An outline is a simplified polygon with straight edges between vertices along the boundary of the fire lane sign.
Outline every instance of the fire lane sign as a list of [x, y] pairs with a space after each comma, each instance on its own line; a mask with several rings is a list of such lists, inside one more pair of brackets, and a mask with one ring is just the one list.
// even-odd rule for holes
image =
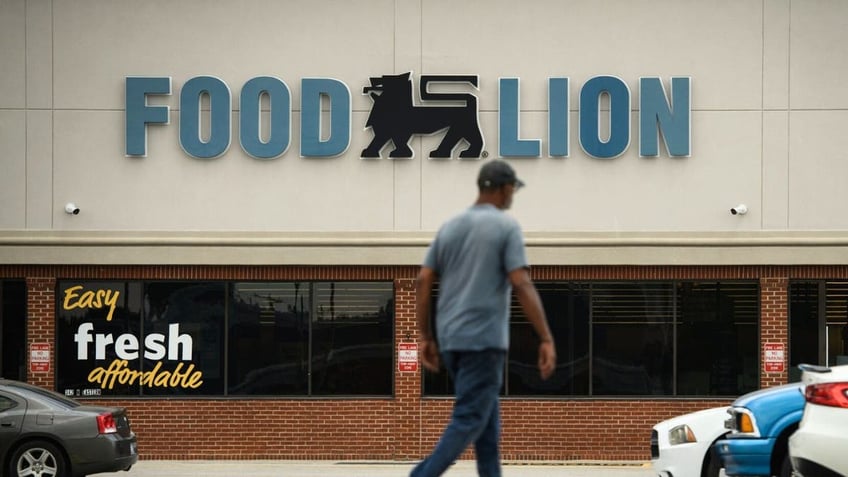
[[785, 372], [785, 349], [783, 343], [764, 343], [763, 348], [764, 352], [763, 356], [764, 370], [766, 372]]
[[403, 372], [418, 372], [418, 343], [399, 343], [398, 348], [398, 371]]
[[48, 343], [31, 343], [30, 362], [30, 372], [49, 372], [50, 368], [50, 347]]

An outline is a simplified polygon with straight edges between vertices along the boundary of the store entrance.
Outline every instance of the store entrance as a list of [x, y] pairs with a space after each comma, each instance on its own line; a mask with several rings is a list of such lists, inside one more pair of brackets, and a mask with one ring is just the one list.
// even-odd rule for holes
[[789, 309], [790, 381], [800, 380], [800, 372], [797, 368], [797, 364], [808, 363], [830, 366], [844, 364], [848, 364], [848, 281], [817, 281], [795, 282], [790, 284]]
[[3, 378], [21, 380], [26, 380], [26, 352], [27, 348], [26, 333], [27, 302], [26, 295], [26, 282], [22, 280], [0, 280], [0, 374]]

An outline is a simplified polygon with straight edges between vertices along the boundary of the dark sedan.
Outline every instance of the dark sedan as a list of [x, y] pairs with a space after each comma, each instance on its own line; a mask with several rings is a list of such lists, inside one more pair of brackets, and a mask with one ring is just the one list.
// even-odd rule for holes
[[21, 382], [0, 379], [0, 458], [2, 475], [14, 477], [77, 477], [96, 473], [128, 470], [138, 459], [136, 437], [131, 428], [125, 409], [119, 408], [84, 405], [63, 395]]

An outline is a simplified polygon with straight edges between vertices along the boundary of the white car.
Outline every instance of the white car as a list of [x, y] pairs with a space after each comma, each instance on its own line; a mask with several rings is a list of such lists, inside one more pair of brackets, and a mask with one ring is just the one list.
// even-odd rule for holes
[[659, 477], [715, 477], [724, 475], [720, 459], [711, 451], [713, 443], [729, 432], [723, 424], [728, 417], [728, 407], [717, 407], [679, 416], [657, 423], [653, 428], [651, 440], [651, 451], [653, 468]]
[[838, 477], [848, 475], [848, 365], [834, 366], [829, 368], [809, 365], [799, 365], [802, 370], [802, 382], [806, 385], [805, 392], [806, 401], [802, 418], [798, 430], [789, 438], [789, 452], [795, 476], [806, 477]]

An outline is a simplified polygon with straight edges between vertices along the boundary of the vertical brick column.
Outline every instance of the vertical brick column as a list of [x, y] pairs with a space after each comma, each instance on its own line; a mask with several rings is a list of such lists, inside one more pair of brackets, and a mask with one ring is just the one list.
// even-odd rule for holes
[[[788, 291], [788, 277], [760, 277], [761, 316], [760, 331], [760, 346], [761, 360], [760, 387], [763, 388], [788, 383], [789, 354]], [[784, 352], [783, 372], [776, 372], [766, 371], [765, 344], [775, 344], [782, 345]]]
[[[52, 390], [55, 386], [55, 353], [56, 349], [55, 325], [55, 277], [30, 277], [26, 279], [27, 291], [27, 349], [26, 353], [27, 359], [27, 382]], [[49, 372], [33, 372], [30, 363], [30, 349], [33, 343], [49, 345], [50, 355]]]
[[[394, 459], [400, 459], [419, 457], [421, 416], [422, 374], [420, 361], [416, 372], [401, 372], [395, 367], [395, 404]], [[415, 279], [396, 279], [395, 284], [395, 357], [397, 361], [397, 351], [399, 343], [418, 343], [418, 338], [415, 313]]]

